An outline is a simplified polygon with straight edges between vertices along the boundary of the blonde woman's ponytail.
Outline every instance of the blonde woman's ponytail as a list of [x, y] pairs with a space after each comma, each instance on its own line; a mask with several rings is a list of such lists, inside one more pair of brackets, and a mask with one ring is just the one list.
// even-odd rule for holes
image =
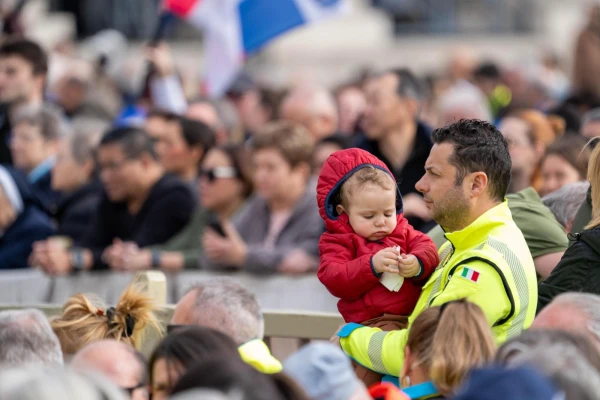
[[100, 299], [93, 295], [76, 294], [70, 297], [64, 305], [62, 314], [58, 317], [51, 320], [51, 325], [61, 344], [62, 349], [64, 354], [73, 354], [90, 343], [105, 339], [112, 339], [125, 342], [139, 349], [142, 342], [146, 327], [151, 327], [160, 333], [161, 327], [155, 315], [156, 308], [151, 298], [143, 293], [142, 288], [136, 284], [131, 284], [122, 294], [115, 307], [107, 307]]

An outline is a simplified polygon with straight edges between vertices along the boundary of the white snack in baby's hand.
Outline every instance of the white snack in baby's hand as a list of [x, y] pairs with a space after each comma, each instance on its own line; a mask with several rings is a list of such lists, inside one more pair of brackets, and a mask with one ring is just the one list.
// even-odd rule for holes
[[384, 272], [380, 279], [380, 283], [386, 287], [390, 291], [398, 292], [402, 286], [404, 279], [400, 274], [394, 273]]

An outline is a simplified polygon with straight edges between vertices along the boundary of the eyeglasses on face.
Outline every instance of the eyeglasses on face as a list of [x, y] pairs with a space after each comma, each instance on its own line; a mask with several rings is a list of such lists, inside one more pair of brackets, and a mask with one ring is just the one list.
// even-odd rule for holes
[[236, 169], [232, 167], [216, 167], [211, 169], [203, 169], [199, 171], [199, 176], [207, 179], [211, 183], [218, 179], [237, 178], [239, 175]]

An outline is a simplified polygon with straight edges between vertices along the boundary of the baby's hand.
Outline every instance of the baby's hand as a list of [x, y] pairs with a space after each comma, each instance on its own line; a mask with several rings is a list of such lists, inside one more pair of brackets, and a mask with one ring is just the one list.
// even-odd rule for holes
[[373, 267], [377, 273], [389, 272], [394, 273], [398, 273], [399, 257], [399, 252], [395, 247], [392, 247], [381, 250], [374, 255], [372, 259]]
[[416, 276], [419, 272], [421, 267], [417, 257], [411, 254], [401, 254], [399, 259], [398, 266], [398, 273], [402, 276], [406, 278], [410, 278]]

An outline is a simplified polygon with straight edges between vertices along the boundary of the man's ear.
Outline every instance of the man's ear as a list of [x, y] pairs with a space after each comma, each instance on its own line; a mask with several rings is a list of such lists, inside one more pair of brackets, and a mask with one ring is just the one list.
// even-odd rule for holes
[[473, 173], [471, 187], [471, 192], [473, 197], [479, 197], [487, 189], [488, 183], [488, 177], [484, 172], [480, 171]]
[[347, 214], [345, 209], [341, 204], [336, 206], [336, 211], [338, 215], [340, 215], [344, 213], [346, 213]]

